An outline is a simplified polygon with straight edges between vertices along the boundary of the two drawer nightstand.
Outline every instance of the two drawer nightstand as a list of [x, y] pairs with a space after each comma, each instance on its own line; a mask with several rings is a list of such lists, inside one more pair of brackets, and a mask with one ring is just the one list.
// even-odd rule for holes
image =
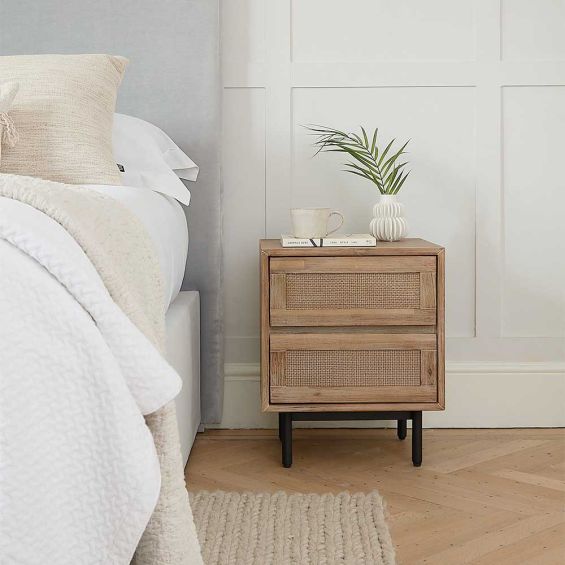
[[444, 410], [444, 248], [420, 239], [406, 239], [398, 242], [380, 242], [373, 248], [283, 248], [278, 240], [262, 240], [260, 245], [261, 289], [261, 398], [263, 412], [279, 412], [279, 435], [282, 445], [282, 461], [285, 468], [292, 465], [292, 422], [302, 420], [398, 420], [398, 438], [405, 439], [408, 420], [412, 420], [412, 458], [414, 466], [420, 466], [422, 459], [422, 410]]

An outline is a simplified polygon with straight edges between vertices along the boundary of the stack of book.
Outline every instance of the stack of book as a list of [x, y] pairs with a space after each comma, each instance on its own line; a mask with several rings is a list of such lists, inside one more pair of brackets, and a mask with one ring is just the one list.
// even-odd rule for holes
[[281, 243], [282, 247], [372, 247], [376, 246], [376, 238], [369, 234], [349, 234], [339, 235], [322, 238], [296, 238], [291, 235], [283, 234], [281, 237]]

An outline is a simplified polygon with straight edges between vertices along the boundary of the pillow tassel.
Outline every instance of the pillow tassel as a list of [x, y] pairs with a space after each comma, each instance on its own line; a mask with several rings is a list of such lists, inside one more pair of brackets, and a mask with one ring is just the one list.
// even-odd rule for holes
[[19, 136], [12, 118], [7, 112], [0, 112], [0, 126], [2, 129], [1, 142], [11, 148], [15, 146], [19, 138]]

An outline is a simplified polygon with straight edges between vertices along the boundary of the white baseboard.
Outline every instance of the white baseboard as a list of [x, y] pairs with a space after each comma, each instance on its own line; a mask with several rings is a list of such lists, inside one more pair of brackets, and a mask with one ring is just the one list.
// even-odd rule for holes
[[[446, 410], [441, 412], [427, 412], [424, 416], [424, 426], [436, 428], [495, 428], [518, 427], [565, 427], [565, 363], [453, 363], [446, 366]], [[221, 424], [212, 427], [237, 429], [264, 428], [276, 428], [276, 415], [261, 413], [259, 398], [259, 364], [230, 363], [225, 365], [225, 395], [223, 417]], [[325, 423], [307, 422], [303, 427], [375, 427], [389, 424], [381, 422], [337, 422]]]

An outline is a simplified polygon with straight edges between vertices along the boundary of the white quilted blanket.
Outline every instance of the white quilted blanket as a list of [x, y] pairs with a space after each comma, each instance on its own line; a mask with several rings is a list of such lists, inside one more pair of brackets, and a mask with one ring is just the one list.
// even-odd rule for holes
[[180, 391], [180, 379], [143, 335], [113, 302], [96, 270], [72, 237], [58, 224], [39, 211], [14, 199], [0, 198], [0, 270], [3, 279], [0, 288], [0, 343], [2, 348], [0, 370], [0, 552], [2, 563], [29, 564], [129, 563], [156, 504], [160, 486], [160, 472], [154, 442], [142, 416], [161, 407]]
[[0, 563], [9, 565], [128, 564], [132, 558], [136, 565], [185, 565], [202, 563], [183, 478], [173, 399], [180, 387], [180, 379], [162, 358], [164, 309], [156, 260], [136, 219], [95, 193], [41, 180], [0, 174]]

